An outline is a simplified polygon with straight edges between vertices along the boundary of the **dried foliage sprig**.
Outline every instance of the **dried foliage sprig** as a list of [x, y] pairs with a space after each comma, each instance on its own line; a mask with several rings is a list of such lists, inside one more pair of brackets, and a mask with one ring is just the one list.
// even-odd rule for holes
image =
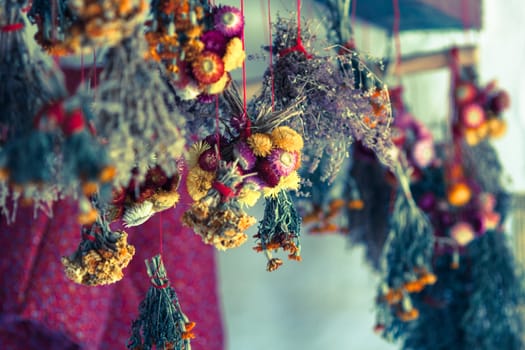
[[378, 307], [378, 323], [385, 327], [382, 334], [386, 337], [395, 337], [398, 321], [406, 322], [418, 319], [419, 311], [412, 304], [410, 293], [418, 293], [428, 285], [436, 282], [436, 277], [432, 272], [432, 260], [434, 244], [433, 229], [428, 219], [413, 200], [409, 187], [409, 178], [399, 164], [396, 168], [396, 176], [399, 186], [397, 196], [390, 219], [390, 232], [384, 247], [382, 261], [382, 269], [383, 277], [379, 287], [377, 299]]
[[[57, 161], [54, 151], [54, 143], [59, 135], [51, 128], [38, 130], [36, 124], [39, 113], [48, 105], [63, 99], [66, 95], [63, 75], [54, 65], [51, 59], [33, 47], [27, 33], [26, 24], [22, 10], [27, 5], [25, 1], [9, 1], [0, 2], [0, 68], [0, 78], [3, 83], [0, 86], [0, 127], [2, 131], [0, 138], [0, 207], [9, 222], [14, 220], [19, 197], [26, 204], [33, 204], [35, 209], [42, 209], [51, 215], [50, 204], [57, 199], [60, 190], [53, 179], [56, 173]], [[8, 205], [9, 200], [13, 201], [13, 206]]]
[[258, 233], [254, 236], [258, 243], [254, 249], [259, 252], [264, 252], [268, 258], [267, 271], [273, 271], [283, 264], [281, 259], [272, 257], [271, 252], [280, 249], [289, 253], [288, 258], [292, 260], [301, 261], [299, 240], [301, 225], [301, 219], [288, 192], [283, 189], [274, 196], [267, 197], [265, 207], [263, 220], [259, 223]]
[[161, 256], [158, 255], [149, 260], [145, 260], [148, 276], [150, 277], [151, 285], [145, 298], [140, 304], [139, 309], [139, 316], [132, 324], [132, 333], [127, 345], [127, 348], [131, 350], [149, 350], [153, 349], [174, 350], [191, 350], [190, 340], [196, 336], [191, 332], [195, 325], [195, 322], [190, 322], [188, 318], [182, 311], [176, 292], [170, 284]]
[[100, 137], [105, 140], [110, 158], [118, 171], [114, 183], [118, 186], [126, 186], [132, 178], [138, 182], [143, 181], [147, 171], [151, 166], [159, 165], [168, 177], [177, 172], [177, 166], [173, 159], [180, 157], [184, 152], [185, 140], [184, 117], [175, 110], [170, 110], [174, 104], [173, 96], [166, 83], [162, 78], [159, 63], [146, 61], [143, 55], [145, 48], [145, 39], [137, 33], [134, 37], [124, 40], [120, 45], [109, 50], [107, 54], [107, 65], [101, 77], [102, 83], [97, 92], [94, 107], [96, 117], [96, 127]]
[[[360, 141], [375, 152], [380, 160], [389, 166], [393, 164], [388, 152], [392, 146], [390, 135], [391, 114], [388, 93], [383, 85], [379, 88], [373, 87], [365, 91], [354, 86], [354, 78], [350, 62], [353, 54], [333, 56], [306, 55], [298, 51], [286, 52], [286, 49], [294, 46], [297, 40], [296, 23], [292, 20], [280, 19], [275, 23], [273, 46], [278, 54], [271, 70], [266, 71], [262, 94], [251, 103], [251, 111], [260, 110], [262, 106], [270, 105], [273, 96], [276, 111], [285, 108], [294, 100], [305, 96], [304, 102], [297, 106], [302, 113], [301, 117], [290, 120], [289, 124], [292, 128], [301, 132], [305, 140], [306, 150], [305, 162], [310, 171], [314, 171], [324, 154], [330, 154], [330, 162], [326, 163], [322, 180], [333, 180], [348, 155], [348, 145], [355, 140]], [[304, 29], [301, 33], [303, 45], [314, 53], [312, 34]]]

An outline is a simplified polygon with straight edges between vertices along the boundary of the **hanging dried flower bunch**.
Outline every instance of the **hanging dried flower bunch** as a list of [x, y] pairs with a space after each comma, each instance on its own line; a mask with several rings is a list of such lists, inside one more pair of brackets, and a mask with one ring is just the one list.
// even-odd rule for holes
[[171, 110], [174, 105], [173, 96], [166, 83], [162, 78], [159, 63], [146, 61], [143, 56], [145, 48], [145, 39], [137, 33], [134, 37], [127, 38], [118, 46], [111, 48], [107, 54], [107, 63], [101, 77], [102, 82], [97, 91], [93, 112], [97, 115], [96, 128], [100, 137], [105, 140], [109, 156], [117, 171], [114, 183], [117, 187], [126, 187], [132, 179], [137, 183], [143, 182], [148, 169], [158, 165], [169, 178], [177, 172], [177, 165], [174, 160], [183, 154], [185, 145], [184, 118], [177, 111]]
[[66, 257], [62, 257], [61, 261], [64, 266], [66, 276], [73, 282], [90, 286], [94, 286], [110, 284], [118, 281], [123, 278], [123, 274], [122, 270], [129, 264], [135, 252], [135, 248], [127, 243], [127, 234], [122, 231], [112, 232], [108, 224], [103, 218], [99, 218], [96, 222], [89, 226], [82, 226], [82, 239], [76, 251], [70, 256]]
[[154, 0], [151, 6], [153, 18], [148, 24], [146, 37], [150, 46], [150, 57], [163, 63], [167, 69], [178, 96], [183, 100], [190, 100], [199, 97], [203, 101], [210, 100], [208, 96], [221, 93], [230, 81], [230, 72], [235, 69], [241, 67], [245, 57], [243, 46], [241, 39], [244, 26], [244, 19], [239, 9], [231, 6], [210, 6], [207, 0]]
[[148, 170], [144, 183], [137, 183], [132, 180], [128, 186], [114, 191], [113, 197], [107, 211], [109, 221], [113, 221], [121, 219], [127, 227], [136, 226], [140, 225], [145, 222], [156, 213], [174, 207], [179, 200], [178, 188], [180, 181], [180, 173], [179, 171], [169, 178], [160, 167], [157, 166]]
[[191, 332], [195, 325], [195, 322], [190, 322], [187, 316], [183, 313], [176, 294], [168, 279], [167, 274], [160, 255], [158, 255], [149, 260], [145, 261], [148, 275], [152, 284], [149, 289], [146, 298], [140, 303], [139, 310], [139, 316], [132, 324], [132, 333], [127, 345], [127, 348], [131, 350], [149, 350], [153, 349], [174, 350], [191, 350], [190, 340], [196, 336]]
[[302, 112], [301, 118], [293, 119], [289, 124], [294, 129], [302, 132], [305, 142], [305, 162], [308, 170], [312, 172], [317, 168], [325, 153], [328, 160], [323, 163], [322, 180], [333, 181], [348, 155], [348, 147], [356, 139], [375, 152], [381, 161], [388, 165], [392, 164], [388, 152], [392, 146], [389, 126], [391, 122], [391, 116], [388, 93], [383, 86], [364, 91], [354, 87], [354, 76], [349, 64], [353, 54], [323, 57], [314, 53], [314, 43], [308, 27], [297, 36], [297, 25], [295, 21], [280, 18], [275, 24], [273, 48], [276, 55], [273, 66], [265, 74], [262, 95], [251, 104], [251, 110], [257, 110], [263, 105], [269, 105], [273, 99], [277, 111], [299, 97], [306, 96], [304, 103], [298, 106]]
[[[282, 214], [293, 218], [289, 228], [285, 227], [286, 218], [277, 228], [271, 223], [272, 217], [268, 214], [260, 236], [261, 242], [259, 251], [269, 251], [282, 247], [289, 251], [291, 256], [299, 260], [299, 245], [298, 241], [300, 221], [287, 191], [298, 190], [300, 179], [297, 171], [301, 163], [301, 153], [304, 143], [301, 135], [288, 126], [280, 126], [282, 122], [297, 115], [296, 102], [291, 103], [286, 109], [278, 112], [272, 112], [270, 106], [266, 106], [252, 119], [247, 116], [237, 91], [233, 84], [225, 91], [224, 98], [228, 106], [226, 110], [234, 116], [226, 120], [221, 118], [225, 132], [211, 135], [196, 143], [190, 148], [188, 162], [189, 170], [187, 182], [188, 192], [195, 202], [184, 216], [184, 222], [202, 236], [204, 241], [221, 249], [233, 248], [243, 243], [247, 238], [244, 230], [255, 223], [255, 219], [246, 215], [242, 206], [254, 206], [262, 192], [267, 199], [267, 206], [278, 207]], [[281, 245], [275, 246], [269, 243], [276, 243], [280, 234]]]
[[410, 192], [408, 175], [404, 173], [400, 164], [396, 169], [396, 177], [399, 183], [398, 193], [390, 219], [390, 232], [383, 248], [382, 267], [383, 277], [378, 292], [377, 300], [378, 308], [377, 319], [383, 330], [384, 337], [392, 337], [398, 330], [398, 321], [405, 322], [412, 321], [418, 318], [419, 311], [413, 307], [410, 294], [420, 292], [428, 285], [436, 283], [436, 278], [432, 271], [431, 263], [434, 244], [432, 227], [427, 217], [417, 206]]
[[469, 145], [474, 146], [488, 137], [495, 138], [501, 137], [506, 132], [506, 124], [502, 116], [503, 111], [509, 107], [510, 103], [510, 99], [507, 92], [498, 88], [495, 81], [491, 82], [484, 87], [478, 85], [476, 74], [472, 70], [466, 69], [459, 71], [454, 84], [454, 106], [456, 114], [453, 123], [453, 132], [459, 137], [464, 138]]
[[279, 267], [283, 263], [281, 259], [272, 257], [271, 252], [280, 248], [284, 251], [288, 252], [288, 259], [301, 261], [299, 240], [301, 225], [301, 220], [296, 210], [292, 200], [289, 194], [286, 190], [280, 190], [277, 194], [267, 197], [265, 207], [264, 216], [259, 225], [258, 232], [254, 237], [259, 241], [254, 249], [258, 252], [264, 252], [268, 258], [267, 271], [273, 271]]
[[145, 20], [147, 8], [147, 0], [127, 0], [123, 1], [111, 0], [34, 0], [28, 15], [31, 21], [37, 25], [38, 30], [35, 36], [36, 41], [47, 51], [53, 55], [64, 55], [78, 53], [95, 48], [117, 45], [121, 40], [132, 35], [140, 24]]
[[[25, 2], [4, 2], [0, 10], [0, 61], [3, 67], [10, 67], [1, 71], [0, 76], [6, 83], [0, 86], [0, 97], [2, 101], [0, 123], [3, 133], [0, 145], [1, 191], [0, 195], [2, 211], [7, 215], [8, 211], [6, 201], [9, 196], [16, 202], [20, 196], [25, 204], [33, 204], [36, 209], [47, 210], [51, 202], [58, 198], [59, 194], [76, 194], [79, 188], [83, 188], [85, 195], [90, 195], [97, 190], [98, 185], [111, 180], [112, 170], [108, 167], [103, 149], [95, 139], [88, 127], [89, 119], [84, 97], [66, 98], [66, 91], [62, 75], [49, 59], [41, 54], [39, 50], [31, 49], [25, 34], [24, 23], [21, 12]], [[32, 96], [31, 104], [23, 98], [27, 96]], [[16, 206], [12, 212], [14, 217]]]
[[255, 218], [250, 216], [242, 209], [239, 197], [240, 191], [243, 181], [247, 176], [243, 176], [236, 163], [219, 161], [215, 172], [209, 172], [197, 166], [190, 169], [187, 182], [188, 192], [195, 201], [183, 217], [183, 222], [200, 235], [205, 243], [214, 245], [218, 249], [223, 250], [236, 247], [244, 243], [248, 236], [243, 232], [255, 223]]
[[31, 7], [27, 15], [32, 24], [36, 24], [38, 29], [34, 37], [37, 43], [49, 54], [55, 56], [60, 56], [72, 54], [76, 51], [71, 45], [72, 27], [78, 20], [69, 7], [70, 0], [32, 0]]

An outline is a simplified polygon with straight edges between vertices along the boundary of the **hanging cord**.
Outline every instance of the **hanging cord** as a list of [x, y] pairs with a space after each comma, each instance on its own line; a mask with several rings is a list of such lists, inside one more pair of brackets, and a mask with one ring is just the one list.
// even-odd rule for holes
[[163, 224], [162, 215], [162, 211], [158, 213], [159, 219], [159, 248], [160, 254], [162, 257], [163, 253]]
[[83, 52], [81, 52], [80, 57], [80, 61], [81, 69], [80, 74], [81, 72], [81, 84], [83, 84], [85, 79], [85, 74], [84, 76], [85, 71], [84, 62], [84, 56]]
[[216, 133], [216, 151], [217, 159], [219, 160], [221, 159], [220, 150], [220, 114], [219, 99], [219, 95], [215, 95], [215, 113]]
[[24, 24], [22, 23], [14, 23], [12, 24], [8, 24], [1, 27], [0, 26], [0, 31], [5, 33], [14, 32], [21, 30], [24, 28]]
[[273, 61], [273, 44], [272, 31], [271, 8], [271, 0], [267, 0], [268, 22], [268, 29], [269, 51], [269, 66], [270, 72], [271, 94], [271, 111], [274, 112], [275, 90], [274, 78]]
[[472, 15], [470, 9], [470, 0], [462, 0], [461, 5], [461, 17], [463, 29], [464, 33], [465, 41], [469, 42], [471, 38], [469, 28], [473, 26]]
[[[399, 0], [393, 0], [393, 10], [394, 14], [393, 23], [393, 27], [392, 31], [394, 39], [395, 47], [395, 56], [394, 71], [397, 71], [400, 67], [402, 60], [400, 34], [400, 21], [401, 17], [399, 4]], [[397, 77], [400, 81], [400, 75], [396, 74]]]
[[351, 21], [350, 19], [351, 35], [350, 42], [353, 47], [355, 47], [355, 30], [354, 30], [356, 22], [356, 16], [357, 4], [357, 0], [353, 0], [352, 2], [351, 0]]
[[[247, 89], [246, 66], [246, 59], [244, 59], [242, 65], [242, 75], [243, 97], [243, 117], [245, 124], [245, 134], [244, 132], [245, 137], [251, 136], [251, 121], [247, 113]], [[242, 48], [244, 52], [246, 52], [245, 37], [245, 27], [246, 23], [245, 18], [245, 11], [244, 0], [240, 0], [241, 15], [244, 20], [244, 24], [243, 26], [241, 39], [242, 41]]]
[[297, 0], [297, 32], [296, 45], [292, 46], [292, 47], [281, 50], [279, 53], [280, 56], [284, 56], [290, 53], [295, 51], [303, 53], [307, 59], [309, 59], [313, 57], [311, 54], [306, 51], [302, 42], [301, 33], [301, 0]]

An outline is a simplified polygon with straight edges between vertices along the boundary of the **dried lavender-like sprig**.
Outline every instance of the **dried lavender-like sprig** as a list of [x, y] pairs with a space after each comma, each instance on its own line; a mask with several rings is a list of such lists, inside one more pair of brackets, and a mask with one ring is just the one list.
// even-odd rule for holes
[[149, 260], [145, 260], [148, 275], [152, 281], [146, 297], [140, 304], [139, 309], [139, 316], [132, 324], [132, 333], [126, 348], [133, 350], [149, 350], [154, 348], [169, 350], [191, 350], [190, 340], [195, 336], [190, 332], [196, 324], [189, 321], [188, 317], [183, 313], [175, 291], [171, 286], [168, 279], [167, 274], [160, 255], [158, 255]]
[[[308, 57], [298, 50], [278, 55], [272, 68], [266, 72], [261, 95], [252, 102], [250, 111], [259, 110], [271, 104], [272, 94], [275, 93], [274, 106], [276, 110], [282, 109], [303, 95], [307, 99], [296, 107], [302, 112], [301, 118], [292, 119], [288, 122], [292, 128], [302, 131], [306, 145], [306, 153], [311, 153], [310, 170], [314, 170], [323, 154], [328, 152], [327, 147], [338, 150], [338, 153], [347, 156], [347, 149], [340, 149], [342, 145], [349, 145], [355, 140], [359, 140], [367, 147], [373, 150], [384, 164], [392, 166], [392, 162], [389, 156], [389, 150], [392, 146], [390, 139], [390, 129], [391, 113], [389, 103], [388, 93], [383, 86], [379, 89], [375, 87], [365, 91], [355, 87], [351, 63], [352, 55], [342, 55], [335, 57], [323, 57], [316, 55]], [[297, 41], [296, 25], [293, 20], [279, 19], [275, 25], [274, 47], [278, 52], [294, 46]], [[330, 155], [332, 160], [324, 172], [324, 180], [333, 179], [340, 169], [341, 159]], [[302, 41], [307, 48], [313, 47], [311, 37], [307, 30], [302, 32]]]
[[159, 63], [145, 61], [143, 54], [146, 40], [138, 34], [134, 37], [126, 39], [120, 45], [109, 50], [107, 56], [107, 65], [101, 77], [102, 82], [97, 93], [94, 109], [97, 130], [102, 138], [106, 139], [109, 155], [117, 169], [116, 185], [126, 186], [131, 178], [133, 168], [136, 181], [142, 181], [147, 170], [151, 165], [159, 164], [169, 177], [178, 170], [174, 158], [180, 157], [184, 152], [185, 141], [184, 118], [176, 111], [170, 111], [170, 106], [174, 105], [173, 96], [166, 83], [161, 77]]
[[378, 306], [377, 319], [384, 327], [383, 336], [390, 338], [399, 336], [400, 327], [397, 321], [408, 322], [418, 318], [419, 312], [412, 304], [410, 293], [421, 291], [426, 285], [435, 283], [435, 277], [431, 272], [433, 250], [434, 244], [433, 229], [427, 217], [417, 206], [412, 198], [409, 188], [409, 180], [400, 163], [395, 167], [396, 175], [399, 185], [397, 196], [391, 217], [390, 232], [384, 247], [382, 259], [382, 277], [378, 291], [377, 302]]
[[282, 263], [280, 259], [272, 257], [271, 251], [280, 248], [289, 253], [288, 258], [294, 260], [301, 260], [300, 253], [300, 245], [299, 241], [301, 226], [301, 219], [296, 209], [288, 191], [282, 190], [275, 195], [267, 197], [265, 207], [263, 220], [259, 223], [258, 233], [254, 236], [258, 242], [254, 250], [265, 252], [268, 259], [267, 270], [272, 271], [279, 267]]

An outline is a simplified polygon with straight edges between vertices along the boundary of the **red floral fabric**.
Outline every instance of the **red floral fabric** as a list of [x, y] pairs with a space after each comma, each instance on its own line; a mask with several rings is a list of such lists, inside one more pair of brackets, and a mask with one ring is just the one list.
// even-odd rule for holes
[[16, 350], [21, 349], [80, 349], [84, 350], [125, 349], [132, 321], [138, 314], [138, 305], [145, 296], [150, 284], [143, 261], [159, 253], [161, 226], [163, 234], [163, 258], [170, 280], [178, 295], [183, 310], [191, 320], [197, 323], [195, 330], [197, 338], [192, 341], [192, 349], [221, 350], [224, 346], [216, 282], [215, 257], [213, 248], [204, 244], [190, 229], [183, 227], [179, 219], [187, 204], [181, 203], [174, 209], [158, 214], [137, 228], [127, 229], [129, 242], [136, 247], [136, 253], [130, 265], [124, 270], [125, 276], [123, 280], [110, 286], [91, 287], [75, 284], [66, 278], [59, 257], [73, 253], [80, 239], [80, 227], [76, 221], [77, 209], [75, 202], [61, 201], [55, 205], [53, 219], [41, 214], [34, 216], [33, 208], [18, 208], [15, 224], [7, 225], [4, 217], [0, 223], [0, 255], [0, 342], [2, 349]]

